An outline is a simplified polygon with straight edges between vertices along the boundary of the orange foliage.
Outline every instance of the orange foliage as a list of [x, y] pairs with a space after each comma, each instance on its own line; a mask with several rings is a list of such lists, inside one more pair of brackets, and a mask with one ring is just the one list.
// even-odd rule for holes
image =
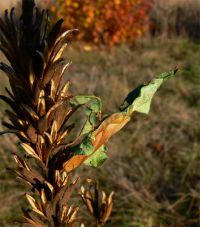
[[152, 0], [83, 0], [55, 0], [50, 2], [50, 9], [53, 14], [57, 19], [61, 17], [65, 20], [64, 27], [68, 29], [79, 28], [79, 34], [76, 39], [92, 42], [99, 44], [105, 44], [110, 46], [115, 45], [120, 43], [131, 42], [135, 41], [135, 39], [141, 36], [148, 28], [148, 13], [151, 7]]

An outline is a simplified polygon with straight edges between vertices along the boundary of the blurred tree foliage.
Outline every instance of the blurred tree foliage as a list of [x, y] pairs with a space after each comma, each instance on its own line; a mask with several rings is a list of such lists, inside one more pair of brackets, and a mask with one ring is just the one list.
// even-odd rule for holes
[[55, 1], [49, 1], [49, 6], [50, 10], [55, 18], [56, 19], [61, 17], [65, 20], [64, 25], [64, 29], [71, 29], [76, 28], [80, 30], [76, 36], [78, 40], [82, 40], [88, 42], [93, 42], [97, 44], [103, 44], [111, 46], [121, 43], [129, 42], [130, 43], [134, 42], [137, 38], [142, 36], [149, 26], [149, 18], [148, 13], [151, 8], [153, 0], [84, 0], [86, 1], [78, 0], [59, 0]]

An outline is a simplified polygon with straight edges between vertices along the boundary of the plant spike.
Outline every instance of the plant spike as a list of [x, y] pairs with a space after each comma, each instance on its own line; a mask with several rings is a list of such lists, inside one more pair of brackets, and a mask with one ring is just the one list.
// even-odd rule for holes
[[[35, 9], [34, 0], [22, 0], [22, 16], [15, 20], [14, 7], [9, 13], [6, 9], [4, 18], [0, 20], [0, 50], [4, 53], [10, 64], [0, 63], [0, 68], [8, 77], [10, 85], [10, 90], [6, 88], [7, 96], [1, 95], [0, 99], [10, 107], [6, 112], [9, 122], [2, 123], [8, 128], [1, 135], [5, 133], [13, 133], [17, 136], [24, 151], [23, 156], [15, 152], [13, 156], [17, 166], [14, 171], [19, 178], [31, 186], [32, 194], [27, 193], [26, 197], [32, 208], [24, 213], [25, 222], [32, 226], [49, 226], [53, 227], [70, 226], [77, 221], [76, 215], [79, 207], [69, 206], [69, 200], [78, 179], [70, 180], [70, 175], [78, 167], [84, 163], [96, 167], [100, 166], [107, 158], [107, 153], [105, 145], [108, 139], [124, 127], [126, 123], [130, 121], [132, 113], [136, 111], [148, 114], [153, 95], [164, 81], [175, 74], [176, 70], [162, 74], [146, 85], [142, 85], [128, 95], [120, 109], [120, 112], [103, 117], [101, 111], [102, 107], [101, 100], [94, 96], [72, 96], [69, 91], [69, 82], [63, 86], [62, 81], [63, 74], [70, 64], [61, 56], [67, 45], [67, 36], [73, 30], [62, 32], [61, 28], [63, 20], [60, 20], [50, 27], [48, 11]], [[102, 209], [98, 210], [98, 217], [96, 212], [85, 194], [82, 189], [82, 197], [89, 210], [96, 218], [98, 224], [105, 223], [110, 215], [112, 207], [112, 193], [108, 198], [102, 192]], [[70, 142], [66, 144], [65, 140], [73, 129], [75, 125], [67, 122], [77, 109], [84, 107], [86, 112], [86, 121], [80, 133]]]
[[114, 192], [111, 192], [109, 196], [107, 197], [104, 191], [100, 191], [99, 188], [98, 184], [96, 181], [89, 179], [87, 180], [90, 185], [89, 189], [87, 190], [86, 190], [83, 185], [81, 188], [80, 194], [83, 201], [88, 211], [95, 219], [97, 227], [99, 227], [105, 224], [107, 221], [111, 213], [113, 205], [113, 199]]
[[[66, 46], [67, 36], [71, 31], [61, 32], [62, 19], [51, 27], [49, 24], [49, 18], [48, 11], [41, 11], [36, 8], [33, 0], [22, 0], [22, 15], [18, 20], [14, 18], [14, 9], [11, 10], [10, 15], [6, 10], [4, 19], [0, 19], [0, 48], [7, 58], [11, 66], [1, 63], [0, 69], [4, 71], [8, 77], [10, 84], [11, 90], [8, 90], [8, 96], [0, 96], [10, 107], [6, 112], [10, 122], [3, 122], [9, 128], [5, 132], [15, 133], [21, 142], [21, 146], [25, 152], [24, 157], [16, 153], [13, 155], [18, 166], [13, 171], [17, 174], [19, 178], [26, 182], [32, 187], [33, 195], [25, 194], [31, 206], [32, 210], [25, 213], [25, 221], [33, 226], [61, 226], [75, 222], [78, 208], [68, 206], [68, 201], [77, 181], [70, 182], [69, 175], [63, 169], [58, 170], [50, 168], [49, 161], [52, 157], [55, 150], [58, 149], [73, 128], [73, 125], [64, 127], [68, 118], [75, 112], [77, 108], [73, 108], [68, 104], [71, 96], [68, 90], [68, 86], [61, 88], [61, 83], [62, 77], [69, 64], [61, 55]], [[36, 168], [33, 164], [33, 159], [40, 168]]]

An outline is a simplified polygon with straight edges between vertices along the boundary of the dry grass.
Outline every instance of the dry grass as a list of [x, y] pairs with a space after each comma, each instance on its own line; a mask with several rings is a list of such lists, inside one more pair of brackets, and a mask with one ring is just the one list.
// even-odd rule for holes
[[[157, 39], [140, 41], [133, 49], [126, 47], [114, 48], [108, 52], [94, 50], [90, 51], [80, 51], [78, 47], [69, 47], [66, 54], [73, 63], [65, 78], [72, 81], [74, 92], [81, 94], [94, 94], [102, 97], [105, 111], [115, 111], [119, 106], [130, 89], [143, 82], [148, 80], [155, 75], [173, 68], [178, 65], [181, 69], [175, 78], [165, 84], [156, 96], [149, 116], [135, 114], [130, 124], [109, 143], [110, 158], [99, 170], [84, 167], [77, 172], [85, 177], [92, 176], [100, 180], [101, 186], [106, 192], [115, 191], [113, 215], [108, 226], [141, 227], [162, 227], [166, 226], [181, 227], [199, 227], [200, 179], [199, 167], [200, 163], [200, 126], [199, 122], [200, 108], [200, 68], [199, 64], [200, 46], [182, 39], [167, 41]], [[11, 152], [15, 149], [10, 142], [14, 137], [2, 137], [1, 142], [1, 171], [0, 175], [1, 187], [1, 201], [8, 206], [1, 206], [0, 213], [0, 226], [14, 226], [10, 222], [19, 218], [19, 205], [17, 198], [24, 192], [24, 188], [18, 186], [15, 182], [13, 175], [6, 173], [4, 169], [8, 162], [12, 162], [9, 157]], [[80, 212], [82, 217], [86, 217], [84, 209]], [[88, 218], [85, 223], [92, 223]]]
[[153, 24], [152, 29], [151, 31], [152, 35], [160, 35], [171, 37], [175, 35], [182, 35], [184, 34], [194, 39], [198, 39], [200, 36], [200, 1], [198, 0], [171, 0], [167, 1], [161, 0], [155, 0], [154, 3], [150, 16], [151, 20]]

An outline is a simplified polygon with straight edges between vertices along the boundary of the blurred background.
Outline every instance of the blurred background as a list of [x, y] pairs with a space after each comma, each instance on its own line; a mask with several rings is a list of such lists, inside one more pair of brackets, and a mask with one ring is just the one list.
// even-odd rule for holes
[[[83, 179], [89, 177], [99, 179], [101, 188], [108, 193], [113, 190], [115, 191], [113, 212], [107, 226], [114, 227], [200, 227], [200, 221], [200, 104], [200, 0], [68, 0], [47, 1], [37, 0], [38, 8], [48, 7], [54, 22], [61, 17], [65, 20], [64, 29], [78, 28], [80, 31], [69, 37], [69, 46], [65, 54], [73, 63], [66, 73], [65, 80], [72, 80], [72, 89], [74, 93], [83, 94], [94, 94], [101, 97], [103, 101], [105, 113], [116, 111], [129, 91], [140, 84], [163, 72], [173, 69], [177, 66], [180, 70], [175, 77], [162, 86], [155, 98], [149, 115], [135, 114], [129, 124], [108, 143], [110, 159], [98, 170], [86, 167], [82, 167], [79, 172]], [[0, 226], [19, 226], [21, 212], [20, 207], [28, 205], [22, 198], [26, 189], [17, 182], [14, 175], [6, 170], [7, 166], [15, 166], [10, 154], [16, 149], [17, 140], [11, 136], [2, 136], [0, 140], [0, 202]], [[6, 1], [0, 0], [0, 9], [2, 17], [4, 9], [16, 6], [16, 11], [19, 12], [20, 1], [14, 0]], [[91, 221], [83, 207], [80, 213], [80, 218], [84, 217], [85, 226], [92, 226]], [[2, 74], [0, 92], [4, 94], [4, 88], [7, 84], [6, 77]], [[7, 107], [1, 102], [0, 115], [4, 119], [3, 110]], [[75, 199], [79, 201], [78, 197], [74, 195]], [[1, 60], [5, 60], [1, 54]]]

